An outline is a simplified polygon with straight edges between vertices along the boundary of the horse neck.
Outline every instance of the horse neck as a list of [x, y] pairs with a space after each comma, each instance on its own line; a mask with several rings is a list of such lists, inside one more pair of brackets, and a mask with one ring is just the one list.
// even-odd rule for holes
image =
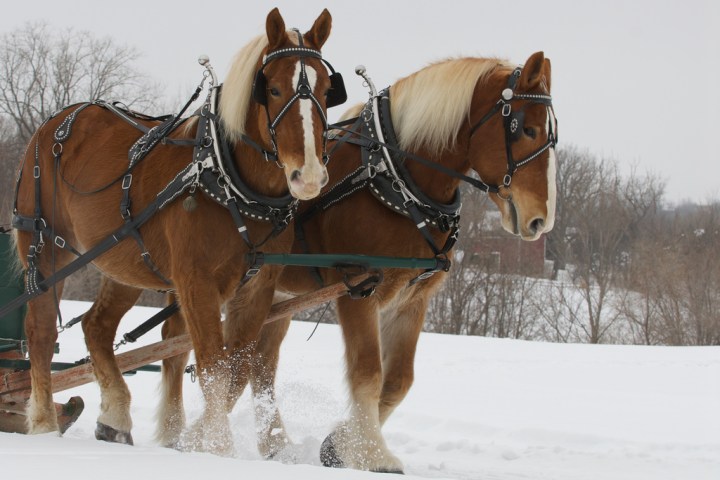
[[[404, 164], [418, 188], [426, 195], [433, 200], [440, 203], [449, 203], [453, 200], [455, 192], [459, 186], [459, 180], [409, 159]], [[464, 142], [458, 142], [453, 149], [445, 151], [435, 156], [430, 156], [428, 152], [423, 149], [409, 152], [415, 155], [431, 160], [442, 166], [463, 174], [469, 172], [469, 167], [465, 153], [467, 148]]]
[[[234, 146], [235, 165], [243, 181], [254, 191], [263, 195], [277, 197], [287, 194], [288, 188], [284, 170], [278, 167], [274, 161], [267, 161], [261, 153], [244, 142], [240, 141]], [[250, 108], [246, 123], [246, 135], [267, 150], [273, 150], [261, 140], [260, 129], [267, 129], [266, 121], [258, 120], [260, 116], [257, 108]]]

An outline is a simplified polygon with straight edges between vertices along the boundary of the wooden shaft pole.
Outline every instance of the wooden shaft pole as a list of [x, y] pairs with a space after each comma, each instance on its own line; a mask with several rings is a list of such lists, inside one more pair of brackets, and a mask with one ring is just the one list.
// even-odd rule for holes
[[[121, 372], [126, 372], [151, 363], [175, 356], [192, 350], [192, 343], [189, 334], [184, 334], [179, 336], [170, 338], [117, 355], [116, 359]], [[307, 294], [273, 305], [267, 318], [265, 324], [276, 321], [346, 294], [349, 289], [344, 283], [337, 283]], [[0, 403], [4, 403], [24, 401], [29, 397], [31, 387], [30, 372], [24, 371], [7, 374], [0, 378]], [[52, 375], [52, 383], [53, 393], [58, 392], [94, 381], [93, 368], [91, 362], [57, 372]], [[368, 277], [364, 275], [357, 278], [358, 283]]]

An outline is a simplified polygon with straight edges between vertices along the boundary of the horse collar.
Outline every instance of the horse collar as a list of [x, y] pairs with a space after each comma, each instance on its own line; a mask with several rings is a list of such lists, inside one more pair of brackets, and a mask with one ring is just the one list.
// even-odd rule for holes
[[215, 201], [227, 208], [234, 207], [245, 217], [273, 223], [277, 229], [283, 229], [291, 220], [297, 208], [298, 201], [289, 194], [279, 197], [269, 197], [254, 191], [244, 182], [237, 170], [233, 153], [218, 117], [212, 113], [213, 109], [206, 103], [201, 109], [193, 157], [196, 168], [196, 179], [194, 185], [202, 190]]
[[[451, 204], [442, 204], [431, 199], [418, 187], [404, 165], [404, 159], [400, 151], [391, 116], [389, 88], [379, 92], [378, 108], [374, 113], [362, 115], [364, 135], [393, 147], [392, 152], [381, 149], [363, 149], [363, 164], [370, 172], [369, 188], [371, 192], [381, 203], [397, 213], [416, 220], [412, 210], [416, 209], [423, 217], [421, 221], [433, 226], [444, 232], [448, 231], [459, 222], [459, 213], [461, 206], [461, 196], [458, 188]], [[375, 114], [379, 120], [379, 133], [372, 121]], [[368, 104], [363, 112], [372, 112], [372, 104]]]

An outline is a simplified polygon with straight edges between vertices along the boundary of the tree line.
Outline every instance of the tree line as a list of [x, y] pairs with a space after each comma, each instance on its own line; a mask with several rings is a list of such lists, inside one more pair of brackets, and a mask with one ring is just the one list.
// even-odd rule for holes
[[490, 258], [477, 258], [468, 252], [489, 233], [480, 227], [493, 207], [485, 199], [470, 191], [464, 193], [471, 198], [471, 208], [464, 208], [465, 229], [450, 277], [430, 307], [427, 330], [436, 332], [504, 337], [562, 342], [623, 343], [654, 345], [720, 345], [720, 203], [670, 205], [664, 198], [664, 181], [651, 174], [621, 174], [616, 161], [604, 159], [574, 146], [564, 146], [558, 150], [558, 199], [555, 227], [546, 237], [547, 276], [531, 277], [522, 271], [505, 272]]
[[[517, 270], [505, 271], [492, 256], [475, 255], [475, 246], [490, 234], [487, 225], [500, 224], [492, 216], [495, 209], [484, 194], [469, 190], [464, 192], [463, 227], [450, 275], [429, 308], [426, 331], [566, 342], [661, 344], [666, 345], [720, 345], [720, 202], [670, 207], [664, 196], [664, 181], [654, 175], [635, 172], [622, 176], [617, 161], [609, 161], [572, 145], [558, 149], [558, 196], [555, 227], [546, 237], [547, 276]], [[2, 36], [0, 43], [0, 225], [9, 225], [17, 166], [32, 134], [50, 114], [68, 105], [97, 98], [123, 100], [127, 105], [142, 111], [155, 108], [162, 100], [161, 89], [134, 66], [140, 52], [111, 40], [72, 30], [57, 31], [43, 24], [30, 24]], [[98, 282], [98, 274], [88, 267], [66, 285], [66, 298], [93, 300]], [[307, 319], [331, 320], [332, 308], [324, 316], [324, 305], [303, 315]], [[162, 303], [161, 299], [145, 296], [145, 302]]]

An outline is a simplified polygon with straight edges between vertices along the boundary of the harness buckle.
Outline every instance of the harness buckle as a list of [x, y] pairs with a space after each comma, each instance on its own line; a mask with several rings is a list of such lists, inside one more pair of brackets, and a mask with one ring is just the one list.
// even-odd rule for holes
[[377, 173], [378, 169], [372, 164], [368, 164], [366, 168], [367, 172], [367, 178], [372, 179], [377, 175]]
[[421, 281], [431, 277], [439, 270], [427, 270], [416, 277], [416, 281]]
[[36, 165], [33, 169], [33, 176], [35, 179], [39, 179], [40, 177], [40, 167]]
[[245, 277], [249, 277], [251, 278], [257, 275], [260, 271], [260, 267], [253, 267], [255, 268], [251, 268], [246, 272]]
[[58, 236], [57, 235], [54, 242], [56, 246], [63, 249], [65, 248], [66, 242], [62, 237]]
[[510, 103], [504, 103], [502, 108], [501, 113], [503, 117], [507, 117], [510, 116], [512, 109], [512, 107]]
[[128, 174], [123, 177], [122, 184], [122, 189], [127, 191], [130, 187], [132, 183], [132, 174]]

